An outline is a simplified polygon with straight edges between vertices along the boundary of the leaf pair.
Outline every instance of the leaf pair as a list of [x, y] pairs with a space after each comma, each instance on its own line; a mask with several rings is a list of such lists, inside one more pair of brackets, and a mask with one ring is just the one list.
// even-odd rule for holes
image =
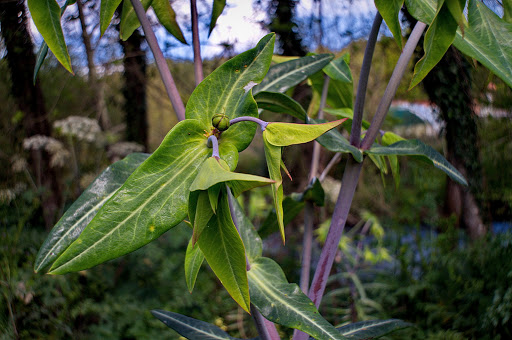
[[199, 269], [204, 258], [232, 297], [243, 309], [249, 312], [250, 302], [246, 264], [246, 254], [243, 242], [232, 220], [228, 195], [232, 195], [225, 186], [237, 196], [244, 191], [260, 186], [275, 182], [263, 177], [231, 172], [226, 162], [216, 157], [210, 157], [202, 165], [196, 178], [190, 187], [189, 210], [189, 217], [193, 227], [193, 235], [187, 249], [185, 264], [186, 279], [189, 290], [192, 292]]
[[282, 204], [283, 200], [283, 192], [281, 171], [282, 157], [282, 147], [297, 144], [305, 143], [311, 141], [344, 122], [344, 119], [332, 122], [320, 124], [304, 124], [282, 123], [269, 123], [263, 133], [263, 137], [266, 160], [270, 178], [276, 182], [272, 184], [272, 192], [276, 214], [283, 243], [285, 242], [284, 225], [284, 216]]

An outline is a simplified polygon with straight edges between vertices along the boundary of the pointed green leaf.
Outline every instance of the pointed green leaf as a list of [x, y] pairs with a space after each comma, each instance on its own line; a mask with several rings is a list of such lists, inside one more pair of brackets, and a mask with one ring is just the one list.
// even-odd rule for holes
[[323, 68], [323, 71], [332, 79], [339, 81], [343, 83], [352, 83], [353, 81], [352, 74], [348, 64], [345, 60], [343, 55], [340, 57], [331, 61], [327, 66]]
[[274, 146], [267, 141], [263, 133], [263, 138], [265, 155], [267, 166], [269, 173], [270, 178], [276, 182], [271, 185], [275, 211], [279, 228], [283, 242], [285, 242], [285, 238], [283, 217], [284, 217], [282, 204], [283, 200], [283, 192], [281, 170], [281, 162], [282, 148], [278, 146]]
[[190, 340], [238, 340], [230, 336], [224, 331], [218, 327], [209, 323], [192, 318], [176, 313], [160, 310], [152, 310], [151, 313], [168, 327], [172, 329], [184, 337]]
[[[327, 149], [334, 152], [351, 153], [356, 161], [362, 162], [363, 158], [362, 153], [359, 149], [350, 144], [346, 138], [342, 136], [340, 132], [334, 129], [324, 134], [316, 139], [319, 143]], [[309, 118], [308, 122], [315, 124], [321, 121], [319, 121]]]
[[[395, 183], [395, 188], [399, 188], [400, 178], [398, 157], [395, 155], [388, 155], [387, 157], [389, 161], [391, 170]], [[389, 132], [385, 132], [381, 139], [382, 145], [384, 146], [388, 146], [404, 139], [400, 136], [394, 133], [387, 131]]]
[[219, 197], [220, 192], [223, 185], [224, 184], [220, 183], [218, 184], [213, 186], [209, 188], [208, 189], [208, 194], [211, 207], [215, 213], [217, 208]]
[[216, 24], [218, 18], [222, 13], [224, 9], [226, 4], [226, 0], [214, 0], [213, 2], [212, 15], [209, 27], [209, 32], [208, 34], [210, 35], [214, 28]]
[[273, 122], [269, 123], [263, 132], [264, 138], [271, 144], [275, 146], [286, 146], [305, 143], [312, 141], [328, 131], [343, 123], [347, 119], [343, 119], [319, 124], [301, 124], [287, 123]]
[[251, 268], [248, 273], [251, 297], [253, 305], [257, 308], [264, 317], [273, 322], [289, 327], [298, 329], [310, 335], [316, 339], [344, 339], [337, 329], [324, 319], [319, 313], [312, 301], [303, 293], [297, 285], [288, 283], [282, 270], [277, 263], [268, 258], [261, 257], [251, 264]]
[[27, 2], [33, 21], [44, 40], [59, 62], [71, 73], [73, 73], [71, 61], [64, 37], [60, 21], [61, 17], [61, 9], [55, 0], [28, 0]]
[[325, 200], [325, 193], [323, 188], [320, 182], [317, 178], [314, 178], [311, 183], [307, 186], [304, 192], [301, 196], [304, 201], [309, 201], [313, 202], [316, 206], [324, 206]]
[[424, 37], [424, 45], [425, 55], [416, 63], [414, 70], [414, 74], [410, 85], [410, 89], [417, 85], [432, 69], [441, 59], [455, 38], [456, 32], [458, 26], [444, 0], [438, 3], [439, 8], [438, 9], [434, 20], [430, 25]]
[[[199, 120], [204, 130], [211, 131], [212, 127], [212, 118], [215, 114], [224, 113], [231, 119], [242, 116], [251, 116], [255, 117], [258, 115], [257, 106], [252, 95], [252, 87], [261, 81], [267, 72], [271, 61], [275, 38], [275, 34], [269, 34], [260, 40], [256, 47], [237, 56], [223, 64], [202, 81], [193, 92], [186, 106], [186, 118]], [[240, 151], [246, 148], [252, 140], [257, 127], [253, 122], [243, 122], [232, 126], [221, 134], [220, 142], [227, 141], [236, 146]]]
[[[47, 43], [43, 40], [40, 47], [36, 57], [36, 62], [34, 70], [33, 79], [33, 84], [35, 84], [37, 79], [37, 76], [39, 72], [42, 65], [43, 64], [48, 52], [48, 47]], [[67, 0], [61, 8], [60, 14], [61, 18], [63, 14], [68, 6], [73, 4], [77, 1], [75, 0]]]
[[401, 51], [403, 46], [402, 39], [402, 34], [399, 17], [399, 14], [405, 0], [375, 0], [375, 4], [380, 14], [386, 23]]
[[301, 105], [296, 101], [290, 97], [288, 95], [276, 92], [261, 91], [255, 95], [255, 99], [257, 103], [259, 108], [262, 109], [278, 113], [283, 113], [288, 114], [301, 120], [305, 122], [307, 114]]
[[459, 27], [462, 31], [464, 31], [464, 27], [466, 23], [466, 20], [463, 13], [466, 4], [466, 0], [445, 0], [445, 3], [453, 18], [457, 23]]
[[195, 285], [196, 279], [201, 266], [204, 260], [204, 256], [198, 245], [198, 244], [193, 245], [192, 239], [190, 240], [187, 247], [186, 251], [184, 267], [185, 271], [185, 276], [188, 289], [191, 294]]
[[[504, 81], [512, 88], [512, 23], [508, 23], [500, 18], [480, 1], [469, 0], [468, 11], [468, 24], [463, 33], [458, 29], [453, 44], [462, 52], [472, 58], [476, 59]], [[436, 0], [406, 0], [407, 7], [411, 14], [417, 19], [423, 22], [429, 23], [433, 20], [436, 10]]]
[[[344, 82], [334, 79], [330, 79], [326, 103], [332, 108], [353, 108], [353, 83]], [[319, 97], [320, 97], [323, 90], [324, 80], [324, 73], [323, 71], [308, 77], [311, 81], [312, 88], [314, 92], [318, 93]]]
[[37, 255], [34, 266], [35, 273], [48, 267], [56, 258], [62, 254], [65, 250], [81, 233], [102, 206], [123, 184], [126, 180], [141, 163], [148, 158], [149, 154], [135, 153], [127, 156], [126, 158], [111, 165], [100, 174], [68, 209], [54, 227], [41, 247]]
[[120, 5], [122, 0], [101, 0], [100, 13], [100, 34], [102, 37], [104, 33], [108, 27], [116, 10], [119, 6]]
[[218, 207], [217, 214], [213, 216], [198, 241], [199, 246], [204, 255], [206, 260], [211, 268], [228, 292], [241, 307], [248, 312], [250, 308], [250, 301], [246, 267], [245, 252], [244, 245], [233, 222], [230, 214], [229, 205], [227, 198], [227, 193], [224, 192], [221, 196]]
[[[332, 115], [340, 119], [346, 118], [350, 121], [350, 125], [353, 118], [353, 110], [349, 108], [325, 108], [323, 111]], [[362, 126], [364, 129], [368, 129], [371, 123], [363, 119], [362, 122]]]
[[[215, 214], [211, 208], [209, 197], [207, 191], [201, 191], [197, 191], [198, 195], [194, 209], [195, 211], [193, 222], [191, 217], [191, 221], [193, 224], [193, 228], [192, 243], [194, 246], [199, 237], [211, 218]], [[191, 196], [194, 192], [191, 192]], [[191, 203], [189, 201], [189, 206]], [[190, 205], [189, 210], [190, 212]]]
[[399, 330], [414, 326], [412, 324], [396, 319], [391, 319], [387, 320], [378, 320], [364, 321], [350, 324], [337, 328], [340, 333], [347, 339], [352, 340], [356, 340], [375, 339], [383, 336], [398, 330]]
[[267, 178], [248, 174], [237, 173], [229, 171], [229, 168], [227, 164], [224, 160], [211, 157], [203, 163], [198, 174], [190, 187], [190, 191], [201, 190], [207, 190], [211, 187], [219, 183], [227, 182], [231, 188], [234, 196], [236, 197], [244, 191], [257, 187], [272, 184], [274, 181]]
[[262, 255], [262, 241], [251, 222], [247, 217], [244, 212], [242, 208], [236, 199], [233, 199], [234, 204], [233, 205], [234, 218], [237, 222], [241, 238], [242, 238], [246, 252], [246, 255], [250, 263], [254, 261]]
[[463, 185], [467, 185], [467, 183], [463, 176], [440, 154], [436, 150], [429, 146], [418, 140], [403, 140], [386, 147], [384, 146], [375, 146], [365, 152], [369, 154], [380, 155], [417, 156], [445, 172], [450, 177], [455, 181]]
[[[141, 24], [140, 23], [133, 7], [130, 0], [126, 0], [128, 1], [123, 1], [123, 6], [121, 14], [120, 31], [120, 38], [125, 42]], [[147, 11], [153, 0], [139, 0], [142, 4], [145, 12]]]
[[376, 155], [369, 153], [368, 155], [371, 160], [381, 173], [386, 174], [387, 174], [387, 165], [383, 156]]
[[130, 176], [122, 187], [108, 200], [81, 234], [54, 263], [51, 269], [51, 274], [62, 274], [68, 272], [82, 270], [133, 251], [150, 242], [183, 220], [188, 214], [187, 204], [190, 186], [196, 175], [200, 166], [208, 157], [211, 151], [206, 145], [206, 138], [201, 124], [194, 120], [186, 120], [179, 123], [171, 130], [157, 150]]
[[[285, 226], [289, 223], [301, 212], [304, 207], [304, 202], [288, 196], [284, 198], [282, 205], [284, 213], [283, 219], [283, 223]], [[267, 236], [279, 231], [278, 219], [274, 210], [268, 214], [258, 231], [261, 238], [266, 238]]]
[[333, 57], [333, 54], [320, 54], [318, 55], [312, 55], [288, 61], [272, 66], [264, 80], [254, 88], [253, 92], [256, 94], [263, 91], [278, 92], [282, 93], [305, 80], [309, 76], [316, 73], [328, 64]]
[[169, 0], [153, 0], [151, 5], [159, 21], [166, 29], [166, 30], [178, 40], [184, 44], [187, 44], [182, 32], [176, 20], [176, 15], [170, 4]]

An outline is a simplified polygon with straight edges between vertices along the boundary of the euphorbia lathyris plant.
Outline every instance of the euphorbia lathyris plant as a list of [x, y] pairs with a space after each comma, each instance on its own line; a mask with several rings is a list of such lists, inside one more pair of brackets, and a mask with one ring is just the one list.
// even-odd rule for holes
[[[263, 37], [256, 47], [229, 60], [198, 84], [184, 110], [144, 12], [144, 6], [137, 0], [125, 1], [121, 24], [124, 39], [138, 26], [132, 13], [140, 20], [180, 122], [169, 132], [158, 149], [152, 155], [134, 154], [106, 169], [68, 210], [52, 231], [39, 253], [35, 265], [36, 271], [47, 270], [54, 275], [83, 270], [140, 248], [183, 221], [192, 227], [192, 236], [186, 251], [185, 274], [188, 287], [192, 292], [199, 269], [205, 259], [233, 299], [253, 316], [261, 339], [279, 339], [274, 323], [300, 330], [293, 338], [343, 339], [348, 333], [359, 339], [377, 337], [408, 325], [400, 320], [375, 321], [352, 324], [337, 329], [318, 314], [318, 309], [350, 207], [365, 155], [383, 172], [387, 172], [387, 158], [394, 176], [398, 179], [398, 155], [411, 155], [426, 160], [462, 184], [466, 183], [461, 174], [433, 149], [419, 141], [410, 141], [380, 129], [400, 80], [427, 23], [431, 25], [425, 36], [425, 56], [417, 65], [412, 85], [417, 84], [439, 60], [452, 42], [464, 52], [479, 60], [509, 82], [512, 53], [502, 54], [485, 51], [482, 46], [495, 43], [484, 21], [503, 35], [511, 36], [511, 25], [504, 22], [474, 0], [469, 1], [469, 21], [463, 16], [464, 0], [427, 1], [405, 0], [409, 12], [419, 20], [404, 46], [397, 14], [405, 1], [375, 1], [378, 10], [366, 50], [355, 102], [348, 55], [334, 60], [331, 54], [315, 55], [294, 59], [271, 66], [275, 38], [273, 33]], [[263, 256], [261, 238], [234, 198], [241, 193], [261, 185], [271, 185], [277, 228], [285, 242], [285, 217], [282, 170], [287, 171], [282, 159], [282, 147], [314, 140], [329, 150], [348, 157], [341, 188], [329, 232], [310, 288], [308, 276], [301, 287], [289, 283], [277, 262]], [[374, 48], [383, 17], [403, 51], [371, 124], [362, 119], [365, 92]], [[49, 28], [42, 19], [47, 18], [58, 27], [55, 12], [60, 11], [54, 0], [44, 0], [46, 7], [35, 0], [29, 0], [36, 24], [59, 60], [70, 68], [61, 30]], [[174, 313], [156, 310], [152, 313], [167, 325], [189, 339], [232, 339], [229, 335], [212, 325]], [[262, 132], [269, 178], [235, 172], [239, 155], [252, 141], [259, 125]], [[310, 185], [295, 201], [306, 207], [305, 218], [314, 211], [314, 205], [323, 203], [323, 191], [313, 162]], [[308, 116], [302, 106], [284, 93], [308, 78], [318, 102], [313, 102], [308, 112], [319, 111], [315, 119]], [[166, 28], [180, 40], [184, 37], [164, 3], [154, 0], [143, 5], [151, 5]], [[258, 112], [263, 109], [290, 115], [304, 122], [300, 124], [261, 121]], [[121, 0], [103, 0], [100, 25], [104, 32]], [[224, 6], [224, 1], [214, 1], [211, 30]], [[330, 106], [329, 112], [342, 119], [324, 123], [322, 113], [325, 105]], [[342, 125], [350, 130], [350, 140], [346, 139], [336, 127]], [[510, 51], [510, 40], [500, 43], [500, 48]], [[305, 241], [303, 259], [310, 258]], [[306, 260], [302, 274], [310, 271]]]

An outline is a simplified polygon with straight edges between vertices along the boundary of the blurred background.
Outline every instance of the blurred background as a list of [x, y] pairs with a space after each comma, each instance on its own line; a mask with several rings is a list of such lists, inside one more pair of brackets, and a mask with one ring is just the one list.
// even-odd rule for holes
[[[50, 54], [33, 83], [33, 69], [41, 40], [23, 0], [0, 0], [0, 304], [0, 339], [94, 338], [117, 339], [156, 338], [178, 339], [178, 335], [153, 318], [148, 310], [157, 308], [173, 311], [216, 324], [234, 336], [247, 338], [256, 335], [248, 316], [229, 297], [206, 266], [200, 272], [193, 295], [187, 292], [183, 268], [184, 254], [191, 232], [181, 225], [134, 253], [82, 272], [58, 276], [35, 274], [32, 268], [37, 251], [60, 216], [105, 167], [133, 152], [153, 152], [177, 121], [141, 31], [137, 30], [126, 42], [119, 39], [119, 11], [104, 36], [99, 38], [99, 0], [79, 0], [64, 13], [62, 23], [76, 75], [68, 74]], [[462, 188], [433, 167], [410, 159], [400, 158], [400, 183], [368, 162], [362, 174], [336, 262], [320, 312], [335, 325], [373, 319], [398, 318], [414, 323], [416, 327], [390, 335], [389, 339], [512, 339], [512, 90], [484, 67], [452, 48], [421, 85], [408, 91], [414, 63], [410, 65], [383, 128], [407, 138], [419, 138], [442, 153], [469, 180], [469, 189]], [[253, 0], [229, 1], [212, 34], [208, 35], [212, 1], [198, 0], [201, 47], [206, 75], [233, 56], [254, 46], [267, 32], [277, 32], [276, 55], [304, 56], [307, 52], [349, 54], [355, 89], [368, 35], [376, 10], [371, 0]], [[194, 89], [189, 1], [170, 1], [189, 45], [182, 44], [160, 27], [152, 12], [148, 13], [184, 102]], [[384, 24], [381, 29], [370, 76], [364, 119], [371, 119], [401, 51]], [[283, 248], [278, 235], [262, 229], [266, 254], [280, 262], [290, 282], [299, 282], [302, 220], [301, 212], [287, 224], [287, 245]], [[325, 201], [316, 218], [313, 257], [318, 258], [341, 182], [344, 160], [332, 169], [324, 181]], [[285, 195], [305, 190], [313, 144], [286, 148], [283, 157], [295, 181], [284, 181]], [[270, 189], [264, 187], [243, 196], [240, 201], [256, 227], [268, 227], [272, 207]], [[261, 137], [257, 134], [252, 145], [240, 155], [238, 171], [267, 176]], [[314, 95], [306, 83], [296, 87], [292, 96], [307, 108]], [[408, 34], [413, 19], [406, 13], [401, 13], [403, 33]], [[289, 117], [263, 112], [264, 119], [292, 121]], [[501, 16], [501, 1], [487, 1], [487, 5]], [[320, 168], [324, 169], [333, 154], [323, 150]], [[416, 61], [423, 55], [420, 46], [416, 52]], [[286, 329], [279, 329], [284, 336], [292, 333]]]

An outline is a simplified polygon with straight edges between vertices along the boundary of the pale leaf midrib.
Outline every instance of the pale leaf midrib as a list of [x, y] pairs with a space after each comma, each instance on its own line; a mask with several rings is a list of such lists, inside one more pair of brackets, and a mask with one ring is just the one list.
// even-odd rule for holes
[[324, 61], [326, 57], [324, 58], [320, 58], [314, 62], [313, 63], [309, 63], [302, 66], [293, 70], [293, 72], [286, 72], [284, 73], [280, 76], [275, 79], [264, 86], [260, 88], [259, 87], [257, 92], [267, 91], [266, 90], [271, 87], [278, 82], [285, 78], [289, 77], [294, 74], [299, 73], [303, 69], [307, 69], [308, 67], [312, 67], [319, 63]]
[[189, 325], [175, 318], [173, 318], [167, 315], [154, 311], [154, 313], [165, 316], [165, 317], [170, 318], [176, 322], [187, 327], [188, 328], [190, 328], [198, 332], [214, 338], [223, 340], [230, 339], [230, 338], [223, 337], [219, 337], [215, 334], [204, 331], [204, 330], [192, 327]]
[[379, 323], [371, 324], [373, 325], [363, 325], [359, 328], [356, 328], [346, 332], [343, 332], [342, 335], [345, 336], [353, 334], [358, 332], [362, 330], [362, 329], [367, 330], [376, 327], [382, 326], [382, 325], [394, 322], [394, 320], [386, 320]]
[[[131, 213], [125, 219], [119, 223], [107, 233], [102, 237], [92, 244], [79, 254], [68, 261], [51, 270], [54, 271], [64, 266], [69, 265], [75, 262], [85, 254], [94, 248], [106, 238], [112, 234], [120, 228], [128, 220], [136, 214], [140, 210], [148, 204], [152, 199], [154, 197], [160, 193], [160, 191], [164, 189], [168, 183], [169, 183], [184, 171], [186, 170], [187, 166], [183, 166], [182, 169], [173, 176], [163, 185], [158, 189], [147, 199], [145, 203], [141, 205]], [[185, 165], [189, 165], [195, 161], [202, 156], [202, 153], [198, 153], [195, 157], [191, 158], [191, 160]]]
[[[255, 282], [256, 280], [257, 286], [269, 293], [274, 299], [279, 300], [279, 302], [286, 306], [302, 317], [303, 319], [307, 320], [319, 330], [323, 333], [328, 335], [328, 336], [332, 337], [332, 334], [328, 332], [316, 324], [314, 320], [311, 320], [308, 316], [303, 314], [300, 310], [295, 309], [292, 305], [287, 304], [284, 300], [280, 298], [279, 294], [275, 293], [273, 289], [266, 286], [263, 282], [265, 278], [258, 275], [258, 269], [253, 267], [254, 271], [252, 270], [249, 271], [248, 274], [253, 277]], [[320, 314], [317, 315], [321, 318]]]
[[47, 251], [46, 255], [41, 261], [39, 265], [35, 269], [36, 272], [39, 271], [47, 258], [57, 246], [61, 244], [65, 237], [72, 231], [76, 229], [81, 222], [85, 219], [92, 213], [97, 211], [98, 207], [100, 207], [118, 190], [116, 190], [106, 196], [89, 210], [88, 212], [77, 220], [72, 225], [59, 239], [52, 247], [51, 249]]

